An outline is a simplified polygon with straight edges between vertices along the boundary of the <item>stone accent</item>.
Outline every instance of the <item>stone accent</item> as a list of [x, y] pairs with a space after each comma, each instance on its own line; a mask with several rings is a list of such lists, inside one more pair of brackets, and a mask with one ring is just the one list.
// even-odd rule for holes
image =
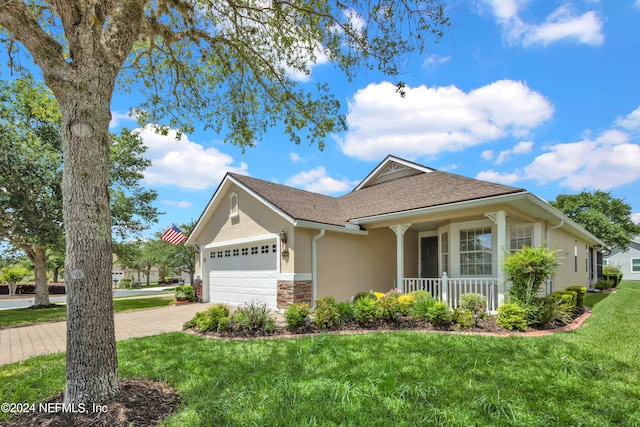
[[288, 305], [300, 302], [308, 302], [311, 306], [312, 300], [312, 281], [307, 280], [301, 281], [296, 281], [280, 280], [277, 285], [277, 309], [284, 309]]

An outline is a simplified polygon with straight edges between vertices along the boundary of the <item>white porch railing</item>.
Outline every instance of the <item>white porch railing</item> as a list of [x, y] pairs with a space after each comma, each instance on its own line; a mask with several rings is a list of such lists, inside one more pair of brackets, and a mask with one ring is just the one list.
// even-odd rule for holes
[[451, 308], [458, 307], [460, 301], [460, 295], [467, 293], [475, 293], [484, 295], [486, 299], [486, 308], [489, 312], [497, 310], [499, 302], [498, 278], [448, 278], [445, 272], [441, 278], [404, 278], [403, 281], [405, 293], [417, 290], [424, 290], [428, 292], [435, 298], [448, 303]]

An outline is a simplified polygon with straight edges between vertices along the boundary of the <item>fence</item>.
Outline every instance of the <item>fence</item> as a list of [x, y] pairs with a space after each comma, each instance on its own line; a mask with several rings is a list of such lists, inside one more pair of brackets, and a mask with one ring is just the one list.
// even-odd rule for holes
[[467, 293], [471, 293], [482, 294], [486, 299], [486, 309], [489, 311], [497, 310], [499, 301], [498, 278], [448, 278], [445, 272], [441, 278], [407, 278], [403, 279], [405, 293], [417, 290], [423, 290], [428, 292], [435, 298], [447, 302], [452, 309], [459, 305], [460, 295]]

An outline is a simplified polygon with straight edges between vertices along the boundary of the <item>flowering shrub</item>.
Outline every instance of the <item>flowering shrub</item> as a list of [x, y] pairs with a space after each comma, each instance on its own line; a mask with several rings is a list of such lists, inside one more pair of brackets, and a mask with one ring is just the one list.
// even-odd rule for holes
[[336, 300], [332, 297], [324, 297], [316, 300], [316, 307], [314, 311], [314, 323], [322, 329], [326, 329], [334, 327], [339, 321], [340, 314], [336, 306]]
[[373, 292], [377, 300], [379, 300], [385, 297], [386, 295], [385, 293], [377, 292]]
[[408, 315], [410, 310], [416, 302], [416, 300], [412, 295], [404, 294], [405, 295], [400, 295], [397, 299], [398, 302], [400, 307], [400, 312], [404, 315]]
[[386, 295], [378, 300], [378, 308], [377, 317], [387, 320], [395, 320], [397, 317], [397, 313], [401, 313], [401, 306], [396, 297], [390, 295]]

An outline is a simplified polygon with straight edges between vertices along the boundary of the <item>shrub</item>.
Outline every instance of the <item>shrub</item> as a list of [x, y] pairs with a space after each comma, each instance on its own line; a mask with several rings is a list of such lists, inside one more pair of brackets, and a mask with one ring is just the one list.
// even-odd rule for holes
[[612, 281], [612, 287], [617, 287], [623, 276], [623, 274], [620, 268], [616, 266], [611, 265], [607, 265], [602, 268], [602, 273], [605, 278]]
[[458, 307], [453, 310], [452, 319], [457, 328], [462, 329], [468, 329], [475, 326], [474, 312], [469, 309]]
[[518, 330], [523, 331], [527, 329], [526, 311], [516, 303], [508, 303], [498, 307], [498, 316], [496, 321], [499, 326], [509, 330]]
[[118, 286], [121, 288], [126, 288], [131, 286], [132, 282], [130, 278], [125, 277], [120, 280]]
[[328, 329], [333, 327], [339, 322], [339, 312], [335, 305], [335, 298], [331, 297], [324, 297], [316, 300], [316, 307], [314, 311], [314, 323], [322, 329]]
[[385, 297], [386, 295], [385, 293], [379, 292], [373, 292], [373, 293], [377, 300], [379, 300]]
[[425, 299], [433, 300], [433, 297], [430, 292], [423, 290], [417, 290], [409, 293], [409, 295], [413, 297], [414, 298], [416, 302], [420, 300]]
[[429, 311], [436, 302], [436, 300], [431, 297], [431, 295], [423, 296], [416, 300], [415, 304], [411, 308], [409, 315], [410, 317], [416, 320], [427, 320]]
[[224, 332], [230, 330], [232, 323], [232, 319], [230, 316], [226, 316], [219, 319], [217, 327], [217, 331], [220, 332]]
[[400, 312], [404, 315], [408, 315], [416, 300], [413, 295], [404, 294], [406, 295], [402, 295], [398, 296], [397, 300], [399, 304], [400, 308]]
[[287, 325], [287, 329], [293, 331], [301, 327], [305, 326], [308, 317], [310, 313], [310, 308], [308, 303], [304, 302], [296, 303], [287, 306], [284, 315], [285, 321]]
[[508, 255], [504, 260], [502, 267], [507, 276], [512, 283], [510, 295], [518, 301], [525, 303], [530, 303], [534, 301], [545, 279], [554, 274], [559, 263], [556, 254], [556, 250], [548, 250], [544, 246], [534, 247], [523, 246], [521, 250]]
[[460, 307], [469, 310], [473, 313], [477, 313], [481, 308], [486, 306], [486, 299], [483, 294], [473, 293], [467, 293], [460, 295]]
[[544, 327], [547, 326], [560, 326], [568, 324], [572, 321], [573, 307], [565, 302], [561, 299], [547, 298], [541, 308], [539, 315], [539, 325]]
[[361, 291], [363, 292], [358, 292], [353, 298], [353, 300], [354, 302], [358, 300], [363, 298], [367, 298], [375, 300], [377, 299], [374, 293], [370, 291]]
[[614, 283], [612, 280], [604, 279], [599, 279], [594, 286], [597, 289], [601, 290], [608, 289], [613, 287]]
[[386, 320], [397, 320], [397, 314], [401, 312], [401, 306], [396, 297], [391, 295], [388, 295], [383, 297], [378, 300], [378, 304], [377, 317]]
[[587, 288], [583, 286], [571, 286], [566, 289], [566, 290], [576, 292], [576, 306], [581, 307], [585, 306], [585, 301], [587, 290]]
[[351, 302], [345, 301], [347, 302], [336, 302], [336, 309], [338, 310], [339, 316], [338, 323], [347, 323], [351, 322], [355, 320], [354, 313], [354, 307]]
[[175, 289], [175, 294], [176, 300], [186, 300], [190, 302], [195, 302], [197, 298], [196, 299], [195, 291], [193, 287], [189, 285], [183, 286], [177, 286]]
[[547, 296], [553, 299], [560, 300], [568, 304], [573, 308], [575, 308], [577, 304], [577, 293], [573, 291], [563, 290], [559, 290], [553, 292]]
[[353, 311], [355, 320], [360, 324], [365, 326], [369, 324], [376, 318], [377, 314], [378, 301], [376, 299], [372, 299], [368, 297], [364, 297], [354, 301]]
[[449, 325], [452, 321], [452, 313], [450, 308], [447, 303], [441, 301], [437, 301], [427, 310], [427, 319], [436, 327], [445, 327]]
[[235, 324], [240, 328], [245, 330], [250, 333], [263, 332], [272, 333], [275, 329], [275, 321], [270, 315], [271, 310], [268, 308], [266, 303], [260, 303], [256, 301], [251, 301], [250, 303], [246, 303], [238, 308], [235, 313], [233, 319]]
[[[229, 317], [229, 309], [222, 304], [217, 304], [204, 311], [196, 313], [191, 322], [187, 322], [186, 327], [197, 326], [201, 332], [212, 330], [217, 330], [220, 318]], [[187, 326], [188, 323], [191, 326]]]

